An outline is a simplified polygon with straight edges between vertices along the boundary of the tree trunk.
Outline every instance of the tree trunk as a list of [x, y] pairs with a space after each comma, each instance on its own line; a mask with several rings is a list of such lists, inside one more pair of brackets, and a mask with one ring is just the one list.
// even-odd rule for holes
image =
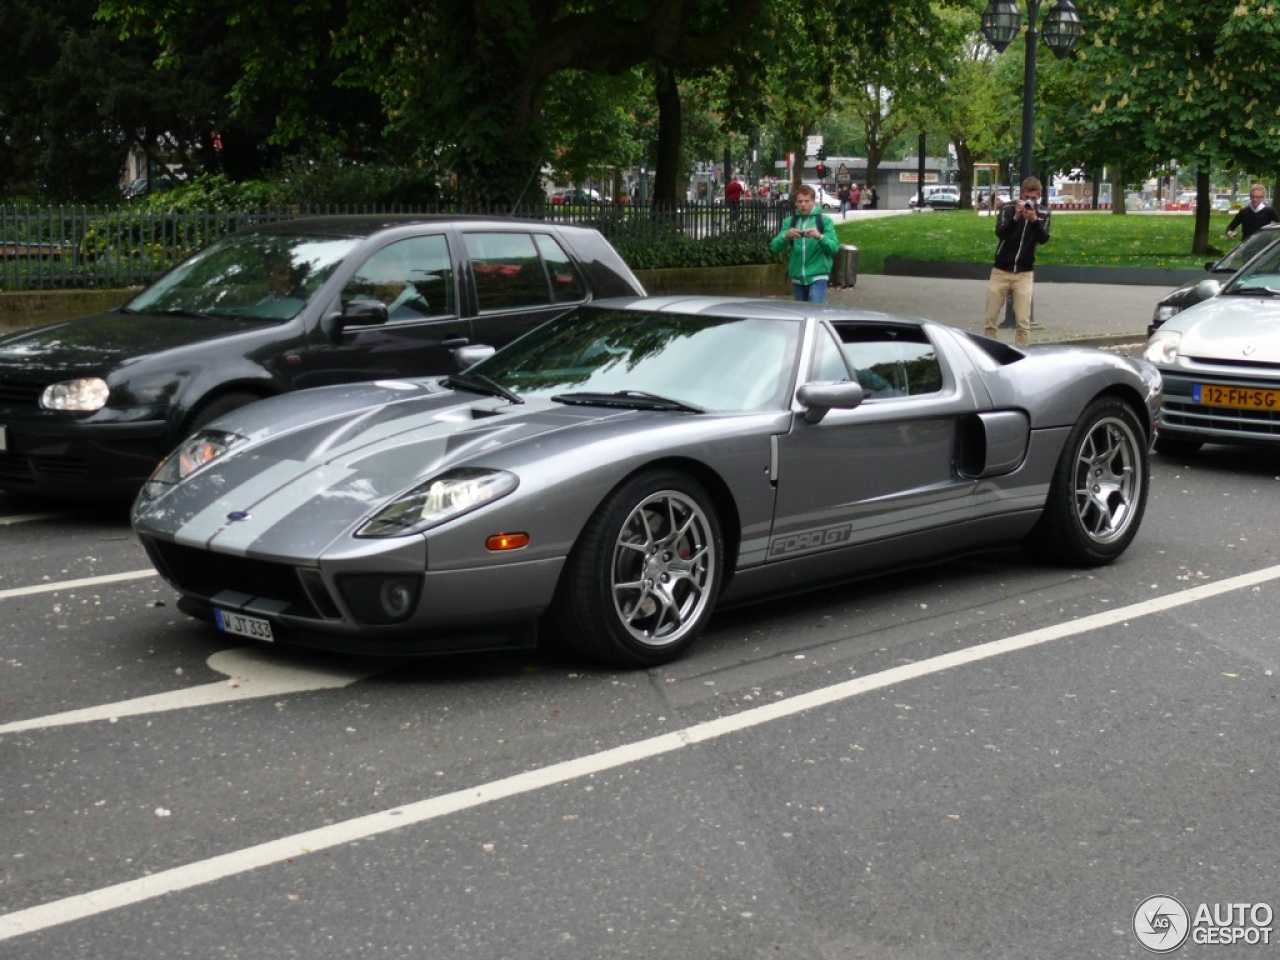
[[684, 174], [681, 156], [682, 136], [682, 105], [674, 71], [662, 65], [657, 65], [655, 89], [658, 108], [658, 138], [656, 148], [656, 166], [653, 191], [655, 202], [659, 204], [674, 204], [685, 200], [679, 183]]
[[1197, 167], [1196, 180], [1196, 207], [1194, 219], [1194, 228], [1192, 254], [1203, 256], [1209, 255], [1209, 223], [1211, 210], [1210, 191], [1210, 168], [1207, 160], [1202, 159]]
[[[1127, 213], [1125, 185], [1125, 164], [1121, 161], [1110, 165], [1109, 169], [1111, 177], [1112, 189], [1112, 215], [1123, 215]], [[1101, 180], [1095, 176], [1094, 181], [1094, 202], [1097, 202]]]

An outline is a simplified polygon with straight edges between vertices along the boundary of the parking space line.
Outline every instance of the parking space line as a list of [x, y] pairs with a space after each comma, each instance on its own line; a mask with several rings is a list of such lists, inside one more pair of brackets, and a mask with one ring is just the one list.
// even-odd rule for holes
[[661, 735], [372, 814], [304, 832], [0, 916], [0, 941], [83, 919], [290, 860], [299, 860], [311, 854], [498, 801], [618, 768], [900, 683], [1169, 610], [1280, 578], [1280, 565], [1002, 639], [876, 673]]
[[0, 590], [0, 600], [9, 598], [27, 596], [41, 593], [54, 592], [158, 576], [154, 569], [145, 569], [71, 580], [51, 582], [30, 586]]
[[193, 708], [265, 697], [344, 687], [356, 681], [392, 668], [384, 662], [376, 669], [350, 669], [342, 661], [297, 663], [281, 659], [266, 647], [247, 647], [221, 651], [207, 658], [210, 668], [227, 676], [228, 680], [106, 704], [12, 722], [0, 726], [0, 735]]

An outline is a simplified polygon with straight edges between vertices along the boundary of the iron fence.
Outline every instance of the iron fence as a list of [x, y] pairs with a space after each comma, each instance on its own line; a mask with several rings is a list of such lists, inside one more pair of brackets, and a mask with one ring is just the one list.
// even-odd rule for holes
[[[748, 262], [757, 249], [760, 263], [768, 260], [767, 241], [778, 229], [791, 208], [784, 202], [751, 199], [735, 211], [724, 205], [633, 206], [608, 204], [548, 204], [529, 207], [391, 206], [311, 206], [229, 211], [139, 209], [126, 207], [0, 205], [0, 290], [115, 288], [145, 285], [195, 251], [226, 234], [258, 223], [319, 215], [373, 214], [468, 215], [515, 217], [579, 223], [600, 229], [635, 268], [696, 265], [698, 248], [734, 245], [740, 262]], [[723, 250], [713, 262], [724, 263]]]

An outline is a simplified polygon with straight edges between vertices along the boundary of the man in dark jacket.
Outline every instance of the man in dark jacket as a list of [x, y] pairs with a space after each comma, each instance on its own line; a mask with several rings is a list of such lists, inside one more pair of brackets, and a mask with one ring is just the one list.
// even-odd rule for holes
[[1008, 297], [1012, 293], [1016, 323], [1015, 345], [1030, 344], [1030, 324], [1033, 287], [1033, 271], [1037, 247], [1049, 240], [1050, 209], [1040, 205], [1042, 187], [1038, 178], [1030, 177], [1022, 181], [1020, 198], [1002, 206], [997, 217], [995, 233], [999, 241], [988, 289], [984, 326], [986, 335], [993, 338], [998, 336], [998, 317]]
[[1265, 203], [1266, 192], [1263, 185], [1255, 183], [1250, 187], [1250, 202], [1240, 210], [1230, 222], [1226, 232], [1226, 237], [1234, 239], [1237, 226], [1242, 229], [1242, 239], [1246, 240], [1260, 228], [1270, 223], [1280, 222], [1280, 214], [1271, 206]]

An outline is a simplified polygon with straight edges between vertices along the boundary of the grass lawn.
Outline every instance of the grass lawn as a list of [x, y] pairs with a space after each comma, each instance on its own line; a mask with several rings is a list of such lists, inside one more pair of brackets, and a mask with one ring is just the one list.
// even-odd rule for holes
[[[1056, 211], [1052, 213], [1051, 240], [1037, 252], [1037, 263], [1073, 266], [1081, 265], [1202, 269], [1207, 260], [1216, 258], [1236, 244], [1224, 236], [1231, 214], [1211, 214], [1210, 243], [1222, 253], [1207, 256], [1190, 254], [1194, 225], [1193, 214], [1126, 214]], [[861, 220], [854, 216], [843, 223], [836, 217], [836, 230], [841, 243], [858, 246], [858, 272], [873, 274], [883, 273], [885, 258], [990, 263], [995, 251], [994, 218], [967, 210], [915, 213]]]

